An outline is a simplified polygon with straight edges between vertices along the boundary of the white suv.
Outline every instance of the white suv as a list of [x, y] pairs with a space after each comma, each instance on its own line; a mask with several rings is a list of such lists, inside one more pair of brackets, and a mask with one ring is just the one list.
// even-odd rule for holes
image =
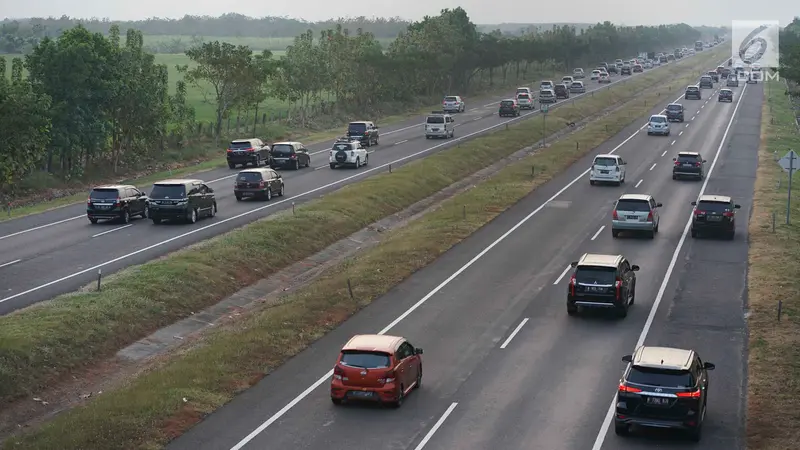
[[670, 136], [670, 124], [668, 119], [666, 115], [657, 114], [650, 117], [647, 128], [648, 135], [659, 135]]
[[595, 185], [596, 183], [609, 182], [619, 185], [625, 182], [626, 172], [626, 163], [621, 156], [610, 154], [600, 154], [595, 157], [590, 170], [590, 184]]
[[340, 166], [351, 166], [357, 168], [368, 164], [368, 151], [363, 147], [359, 141], [351, 141], [347, 139], [339, 139], [334, 144], [330, 152], [329, 160], [330, 168], [334, 169]]

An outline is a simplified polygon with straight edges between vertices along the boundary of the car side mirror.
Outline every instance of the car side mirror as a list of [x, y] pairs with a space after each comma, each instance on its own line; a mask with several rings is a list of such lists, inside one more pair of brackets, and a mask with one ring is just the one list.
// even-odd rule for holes
[[279, 179], [283, 178], [282, 177], [282, 175], [280, 174], [276, 174], [276, 177]]
[[142, 192], [140, 192], [139, 195], [139, 197], [143, 197], [147, 196], [147, 194]]
[[692, 207], [693, 206], [697, 206], [697, 202], [696, 201], [692, 201], [694, 202], [691, 202]]
[[656, 206], [660, 208], [661, 207], [663, 207], [663, 204], [661, 203], [657, 203]]
[[419, 355], [423, 354], [423, 349], [421, 348], [415, 348], [415, 354]]
[[677, 161], [677, 158], [673, 158], [673, 161]]
[[715, 368], [715, 364], [707, 362], [703, 363], [703, 368], [706, 370], [714, 370]]
[[704, 160], [701, 162], [706, 163], [707, 163], [707, 160]]
[[641, 268], [637, 265], [632, 265], [631, 267], [632, 271], [639, 271], [640, 269]]
[[622, 362], [631, 363], [632, 361], [632, 355], [626, 355], [621, 358]]
[[570, 263], [570, 265], [572, 268], [576, 268], [578, 263], [577, 261], [574, 261]]
[[734, 207], [734, 209], [739, 209], [742, 207], [738, 204], [735, 204]]
[[207, 192], [210, 193], [214, 193], [214, 190], [211, 188], [207, 188]]

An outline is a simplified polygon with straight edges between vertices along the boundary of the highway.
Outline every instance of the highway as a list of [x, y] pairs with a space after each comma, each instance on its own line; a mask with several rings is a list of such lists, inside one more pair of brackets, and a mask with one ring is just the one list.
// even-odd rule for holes
[[[542, 449], [547, 450], [612, 450], [662, 448], [744, 449], [745, 344], [744, 289], [747, 255], [747, 228], [756, 169], [763, 85], [734, 87], [735, 103], [717, 103], [718, 84], [700, 100], [679, 100], [686, 106], [686, 123], [673, 123], [670, 137], [646, 136], [643, 118], [423, 269], [167, 446], [173, 450], [305, 449], [320, 450], [367, 448], [426, 450]], [[619, 359], [640, 343], [695, 348], [704, 360], [713, 362], [703, 442], [693, 445], [658, 432], [624, 439], [609, 431], [609, 412], [624, 365]], [[365, 406], [333, 406], [327, 388], [339, 348], [354, 334], [377, 332], [407, 337], [413, 345], [424, 349], [422, 388], [411, 393], [399, 410]], [[636, 303], [623, 320], [594, 315], [570, 317], [566, 314], [567, 266], [585, 252], [623, 254], [642, 269], [637, 273]], [[740, 206], [735, 241], [688, 239], [691, 204], [701, 192], [731, 195]], [[613, 202], [623, 193], [651, 193], [662, 204], [660, 230], [654, 239], [612, 238], [609, 226]], [[589, 185], [587, 170], [595, 153], [621, 154], [628, 162], [627, 182], [619, 187]], [[708, 162], [706, 181], [674, 181], [671, 177], [672, 158], [678, 151], [699, 151]]]
[[[287, 194], [285, 198], [264, 202], [252, 201], [236, 202], [231, 185], [238, 170], [224, 168], [198, 174], [215, 190], [219, 211], [215, 218], [201, 220], [196, 225], [174, 224], [155, 226], [150, 221], [135, 219], [128, 225], [103, 222], [93, 227], [85, 217], [85, 204], [74, 205], [18, 219], [0, 223], [0, 315], [17, 309], [79, 288], [95, 280], [100, 269], [104, 276], [131, 265], [139, 264], [254, 221], [275, 212], [323, 195], [344, 185], [387, 170], [390, 163], [397, 167], [457, 143], [501, 128], [504, 124], [525, 119], [540, 112], [525, 112], [521, 117], [510, 119], [497, 117], [498, 98], [468, 100], [467, 112], [456, 115], [456, 138], [448, 140], [426, 140], [422, 131], [422, 116], [381, 130], [380, 146], [371, 148], [369, 166], [356, 170], [341, 169], [331, 170], [328, 166], [328, 151], [333, 141], [312, 145], [312, 167], [298, 171], [283, 171]], [[594, 90], [607, 87], [586, 79], [588, 95]], [[612, 85], [629, 77], [615, 76]]]

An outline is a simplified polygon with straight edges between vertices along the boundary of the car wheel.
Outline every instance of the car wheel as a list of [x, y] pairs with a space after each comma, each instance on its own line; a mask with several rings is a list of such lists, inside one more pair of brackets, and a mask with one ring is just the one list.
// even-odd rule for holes
[[236, 196], [236, 200], [238, 201], [242, 201], [242, 196]]
[[369, 155], [365, 155], [365, 159], [363, 165], [363, 166], [367, 166], [368, 165], [368, 161]]
[[294, 169], [295, 170], [299, 170], [300, 166], [299, 160], [295, 160]]
[[161, 224], [162, 220], [159, 218], [152, 218], [152, 221], [154, 225], [158, 225]]
[[627, 317], [628, 313], [628, 305], [624, 305], [626, 306], [617, 309], [617, 316], [621, 319], [623, 319]]
[[268, 188], [266, 191], [266, 200], [269, 201], [272, 199], [272, 193], [271, 188]]
[[692, 238], [696, 238], [698, 235], [697, 230], [696, 232], [693, 228], [690, 233]]
[[192, 208], [189, 213], [188, 218], [189, 223], [191, 223], [193, 224], [197, 222], [197, 210], [193, 208]]
[[632, 289], [631, 297], [629, 303], [629, 305], [633, 305], [635, 302], [635, 292], [636, 286], [634, 282]]
[[310, 156], [306, 161], [305, 165], [303, 166], [307, 168], [310, 167]]
[[124, 210], [123, 213], [122, 219], [123, 223], [127, 224], [130, 223], [130, 213], [128, 210]]
[[677, 175], [674, 175], [673, 173], [672, 178], [673, 180], [677, 180]]
[[331, 169], [335, 169], [336, 168], [336, 164], [334, 163], [329, 163], [329, 165]]
[[422, 366], [420, 365], [419, 371], [417, 377], [414, 389], [418, 389], [421, 387], [422, 381]]
[[735, 236], [735, 231], [731, 231], [727, 233], [727, 236], [726, 236], [728, 240], [734, 240]]
[[702, 421], [699, 425], [692, 429], [688, 432], [689, 435], [689, 439], [693, 442], [700, 442], [702, 435]]
[[360, 158], [359, 156], [356, 160], [355, 164], [355, 168], [357, 169], [361, 167], [361, 163]]
[[228, 163], [229, 170], [230, 169], [235, 169], [236, 165], [237, 164], [232, 163]]
[[654, 232], [657, 233], [659, 232], [659, 223], [657, 222], [654, 228]]
[[96, 224], [98, 223], [98, 219], [94, 218], [89, 218], [89, 220], [92, 224]]
[[404, 401], [405, 394], [404, 393], [404, 387], [402, 384], [399, 389], [397, 401], [396, 399], [395, 401], [390, 403], [390, 404], [393, 408], [397, 408], [401, 407]]
[[332, 396], [331, 400], [334, 405], [339, 406], [343, 404], [343, 400], [342, 399], [334, 398]]
[[655, 232], [656, 231], [653, 230], [649, 231], [648, 236], [649, 239], [654, 239], [655, 237]]
[[149, 217], [149, 206], [146, 205], [144, 208], [142, 213], [141, 214], [141, 218], [144, 219], [148, 219]]
[[571, 306], [567, 306], [567, 313], [569, 316], [573, 316], [577, 315], [578, 312], [578, 308], [574, 306], [570, 307]]
[[596, 183], [594, 180], [590, 180], [590, 185], [594, 186]]
[[285, 193], [285, 185], [283, 184], [281, 184], [280, 190], [278, 195], [281, 197], [283, 197]]
[[210, 217], [215, 217], [218, 211], [218, 208], [216, 203], [213, 203], [210, 214]]

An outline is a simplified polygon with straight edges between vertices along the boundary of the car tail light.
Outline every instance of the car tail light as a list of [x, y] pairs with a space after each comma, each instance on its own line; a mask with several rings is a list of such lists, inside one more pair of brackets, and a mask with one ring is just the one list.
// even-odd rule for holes
[[619, 299], [621, 298], [621, 290], [622, 282], [621, 278], [617, 277], [615, 282], [616, 298]]
[[653, 222], [653, 213], [654, 212], [650, 211], [647, 218], [647, 222]]
[[701, 392], [698, 388], [698, 390], [687, 392], [680, 392], [676, 393], [676, 396], [680, 398], [700, 398], [701, 394]]
[[613, 210], [612, 213], [612, 219], [614, 220], [618, 220], [618, 214], [616, 210]]
[[570, 292], [573, 296], [575, 295], [576, 277], [574, 273], [570, 278], [569, 284], [570, 288]]
[[121, 204], [121, 197], [120, 199], [119, 197], [115, 199], [114, 207], [115, 206], [120, 206]]
[[229, 153], [233, 152], [234, 150], [232, 148], [228, 148], [227, 151]]
[[734, 213], [729, 211], [730, 212], [724, 212], [723, 215], [725, 217], [732, 218], [734, 217]]
[[396, 379], [396, 375], [394, 371], [395, 370], [387, 370], [377, 381], [382, 384], [393, 383]]
[[706, 214], [705, 213], [705, 211], [701, 210], [699, 210], [695, 208], [694, 213], [697, 216]]
[[90, 196], [88, 199], [87, 197], [87, 204], [91, 204], [91, 200], [92, 200]]
[[252, 147], [245, 149], [247, 152], [253, 152], [256, 150]]
[[290, 157], [290, 159], [297, 159], [297, 155], [296, 154], [292, 154]]
[[341, 380], [345, 374], [343, 369], [339, 366], [337, 364], [334, 368], [334, 376], [333, 374], [334, 379]]
[[261, 188], [265, 187], [265, 183], [262, 179], [259, 183], [258, 187]]
[[619, 392], [633, 393], [637, 393], [642, 392], [642, 390], [634, 387], [628, 386], [622, 383], [620, 383], [619, 388]]
[[702, 163], [700, 162], [698, 162], [694, 165], [696, 165], [696, 167], [701, 167]]
[[676, 160], [674, 163], [674, 166], [680, 166], [681, 164], [681, 162]]

